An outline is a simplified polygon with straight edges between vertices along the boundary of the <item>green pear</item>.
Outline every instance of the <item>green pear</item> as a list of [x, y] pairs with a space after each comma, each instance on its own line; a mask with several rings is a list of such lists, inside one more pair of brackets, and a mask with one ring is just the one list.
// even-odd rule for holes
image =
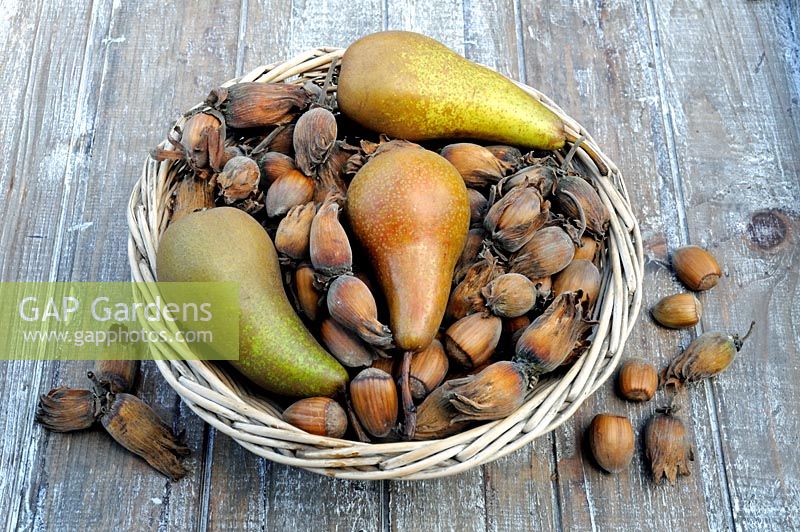
[[344, 389], [348, 378], [346, 371], [333, 357], [324, 350], [307, 330], [291, 306], [283, 287], [277, 253], [265, 230], [252, 217], [235, 208], [222, 207], [190, 214], [169, 226], [160, 241], [157, 256], [158, 281], [191, 282], [238, 282], [240, 305], [239, 328], [239, 359], [230, 363], [251, 381], [270, 392], [293, 397], [332, 395]]
[[426, 348], [432, 341], [441, 323], [447, 303], [454, 269], [466, 241], [469, 226], [470, 210], [466, 187], [459, 173], [448, 161], [437, 154], [412, 144], [382, 150], [359, 170], [348, 189], [346, 212], [354, 235], [370, 259], [375, 275], [387, 301], [395, 345], [406, 351], [416, 351]]
[[565, 143], [564, 125], [559, 117], [508, 79], [496, 72], [465, 59], [434, 39], [413, 32], [387, 31], [365, 36], [351, 45], [343, 56], [337, 91], [338, 104], [343, 113], [363, 126], [390, 136], [411, 140], [468, 138], [545, 150], [560, 149]]

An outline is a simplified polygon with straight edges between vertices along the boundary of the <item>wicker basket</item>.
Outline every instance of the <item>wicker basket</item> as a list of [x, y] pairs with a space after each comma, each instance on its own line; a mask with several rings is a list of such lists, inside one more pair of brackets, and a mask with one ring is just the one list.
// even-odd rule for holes
[[[279, 463], [300, 467], [324, 475], [350, 479], [422, 479], [452, 475], [505, 456], [557, 427], [571, 416], [584, 400], [606, 381], [616, 367], [640, 308], [643, 270], [643, 252], [638, 224], [632, 213], [625, 185], [618, 169], [599, 149], [590, 135], [548, 98], [532, 88], [519, 84], [522, 88], [555, 112], [564, 120], [571, 135], [585, 138], [584, 143], [608, 166], [608, 175], [602, 177], [583, 148], [577, 149], [576, 156], [587, 169], [603, 201], [613, 215], [602, 260], [603, 282], [595, 313], [598, 324], [590, 347], [565, 374], [543, 379], [530, 393], [524, 405], [506, 419], [486, 423], [448, 438], [434, 441], [369, 444], [310, 435], [282, 421], [280, 408], [270, 401], [255, 394], [215, 364], [190, 360], [157, 360], [156, 364], [166, 380], [198, 416], [254, 453]], [[176, 164], [148, 159], [130, 197], [128, 219], [130, 233], [128, 250], [133, 281], [155, 281], [156, 248], [169, 219], [170, 198], [179, 172]], [[302, 83], [310, 79], [322, 80], [332, 61], [340, 59], [345, 49], [319, 48], [305, 52], [288, 61], [259, 68], [225, 85], [243, 81]], [[153, 343], [152, 349], [175, 349], [169, 346]]]

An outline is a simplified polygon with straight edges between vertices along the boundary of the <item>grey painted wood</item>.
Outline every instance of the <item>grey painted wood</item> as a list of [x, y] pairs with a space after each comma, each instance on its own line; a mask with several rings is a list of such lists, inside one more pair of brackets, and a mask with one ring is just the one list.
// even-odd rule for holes
[[[9, 528], [62, 529], [449, 529], [707, 529], [782, 530], [799, 527], [798, 376], [798, 213], [800, 162], [798, 5], [794, 2], [681, 1], [545, 3], [462, 0], [363, 0], [335, 1], [243, 0], [237, 3], [181, 4], [95, 2], [92, 6], [10, 2], [0, 24], [0, 76], [7, 90], [0, 134], [0, 280], [127, 280], [124, 208], [143, 156], [182, 111], [199, 101], [217, 82], [316, 45], [346, 45], [358, 36], [383, 28], [413, 29], [429, 34], [471, 58], [544, 90], [590, 130], [625, 173], [649, 254], [644, 307], [682, 288], [658, 262], [683, 243], [707, 245], [719, 256], [727, 275], [718, 288], [700, 297], [707, 309], [700, 330], [740, 330], [754, 317], [760, 321], [756, 334], [727, 374], [678, 398], [697, 452], [692, 476], [673, 488], [651, 486], [643, 457], [638, 453], [630, 470], [615, 477], [601, 473], [583, 451], [582, 434], [594, 414], [604, 410], [627, 413], [638, 431], [664, 395], [644, 407], [622, 403], [606, 385], [562, 428], [504, 459], [450, 479], [412, 483], [356, 483], [331, 480], [259, 459], [197, 421], [147, 363], [141, 393], [187, 429], [193, 471], [188, 479], [172, 485], [97, 431], [71, 436], [47, 435], [31, 422], [37, 395], [58, 383], [80, 382], [88, 364], [1, 362], [0, 401], [5, 424], [0, 449], [0, 509]], [[626, 352], [663, 363], [688, 343], [693, 334], [662, 331], [643, 315]]]
[[[723, 264], [726, 276], [718, 288], [704, 299], [706, 311], [699, 330], [744, 331], [751, 320], [758, 322], [756, 331], [726, 375], [704, 386], [716, 423], [710, 427], [718, 441], [733, 519], [737, 526], [751, 530], [784, 530], [800, 528], [800, 456], [792, 450], [800, 433], [796, 410], [800, 402], [800, 368], [797, 364], [799, 341], [796, 324], [800, 315], [798, 279], [798, 201], [800, 197], [800, 130], [798, 126], [800, 67], [797, 62], [798, 41], [797, 26], [800, 12], [796, 2], [734, 3], [722, 9], [716, 2], [674, 2], [652, 6], [652, 19], [662, 47], [665, 104], [669, 105], [670, 151], [674, 181], [680, 182], [686, 214], [682, 231], [687, 242], [710, 246]], [[704, 54], [688, 53], [703, 48]]]

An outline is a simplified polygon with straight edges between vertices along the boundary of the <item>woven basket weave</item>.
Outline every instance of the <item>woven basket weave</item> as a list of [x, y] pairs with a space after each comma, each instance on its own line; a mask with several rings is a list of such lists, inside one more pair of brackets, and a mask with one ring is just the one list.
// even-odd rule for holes
[[[452, 475], [505, 456], [560, 425], [613, 373], [640, 309], [643, 268], [643, 252], [638, 224], [632, 213], [625, 185], [615, 164], [602, 153], [588, 133], [547, 97], [532, 88], [518, 85], [560, 116], [572, 136], [585, 138], [583, 145], [595, 152], [608, 168], [608, 175], [602, 177], [583, 148], [578, 148], [575, 155], [587, 172], [611, 214], [611, 223], [601, 261], [602, 287], [593, 315], [598, 322], [590, 347], [565, 374], [541, 380], [529, 393], [525, 404], [506, 419], [486, 423], [448, 438], [433, 441], [368, 444], [310, 435], [282, 421], [280, 407], [249, 389], [246, 385], [213, 363], [194, 360], [156, 360], [156, 364], [166, 380], [197, 415], [253, 453], [279, 463], [300, 467], [320, 474], [349, 479], [422, 479]], [[170, 199], [182, 167], [170, 161], [158, 162], [149, 157], [131, 195], [128, 209], [129, 239], [128, 251], [133, 281], [155, 281], [155, 260], [159, 240], [168, 223], [170, 212]], [[303, 83], [324, 78], [332, 61], [340, 59], [345, 49], [318, 47], [288, 61], [261, 67], [224, 85], [242, 81]], [[163, 344], [151, 344], [155, 358], [174, 358], [181, 348]], [[149, 301], [153, 295], [145, 293], [141, 296]]]

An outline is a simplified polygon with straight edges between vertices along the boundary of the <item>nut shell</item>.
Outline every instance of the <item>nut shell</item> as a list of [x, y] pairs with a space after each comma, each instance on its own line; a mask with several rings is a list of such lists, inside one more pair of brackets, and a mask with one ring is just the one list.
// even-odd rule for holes
[[623, 363], [619, 371], [617, 383], [620, 396], [632, 402], [641, 402], [648, 401], [653, 398], [657, 389], [659, 380], [657, 371], [653, 365], [641, 359], [629, 359]]
[[467, 368], [472, 368], [480, 365], [488, 359], [494, 352], [499, 342], [502, 332], [502, 320], [497, 316], [475, 313], [466, 316], [450, 326], [445, 333], [445, 343], [447, 354], [461, 366]]
[[528, 312], [536, 304], [538, 292], [535, 284], [524, 275], [513, 273], [499, 275], [480, 291], [488, 307], [496, 315], [501, 317], [512, 318], [521, 316]]
[[442, 344], [438, 340], [434, 339], [428, 347], [421, 351], [413, 355], [410, 365], [409, 374], [409, 379], [411, 391], [413, 399], [419, 401], [425, 397], [441, 384], [445, 377], [449, 368], [449, 361]]
[[679, 279], [691, 290], [700, 291], [708, 290], [716, 285], [721, 275], [721, 269], [713, 255], [706, 250], [697, 246], [685, 246], [674, 251], [672, 255], [672, 265]]
[[448, 160], [458, 171], [468, 187], [481, 188], [498, 181], [511, 169], [511, 165], [496, 158], [491, 151], [481, 146], [470, 143], [456, 143], [444, 147], [441, 152], [441, 156]]
[[598, 414], [593, 420], [589, 428], [589, 444], [593, 455], [598, 464], [609, 473], [618, 473], [629, 466], [634, 452], [634, 432], [629, 419], [627, 417], [608, 414]]
[[354, 332], [369, 344], [384, 348], [392, 345], [392, 335], [389, 327], [379, 322], [377, 318], [377, 307], [374, 297], [365, 283], [353, 275], [342, 275], [333, 280], [329, 287], [327, 297], [327, 307], [331, 317], [344, 327]]
[[327, 397], [313, 397], [299, 400], [288, 407], [283, 414], [284, 420], [294, 426], [314, 435], [336, 438], [340, 438], [345, 434], [348, 425], [345, 411], [337, 402]]
[[350, 385], [351, 402], [355, 412], [364, 429], [372, 435], [379, 438], [387, 436], [395, 426], [398, 414], [398, 396], [396, 386], [390, 374], [375, 368], [368, 368], [361, 371], [352, 381]]
[[375, 356], [374, 352], [362, 342], [356, 334], [349, 331], [337, 323], [334, 319], [327, 318], [321, 323], [320, 330], [320, 338], [329, 351], [339, 362], [348, 367], [366, 367], [371, 365]]
[[702, 315], [702, 305], [693, 294], [687, 293], [681, 293], [668, 296], [666, 296], [657, 302], [651, 310], [651, 314], [656, 321], [663, 326], [674, 329], [680, 329], [694, 326], [699, 322]]

